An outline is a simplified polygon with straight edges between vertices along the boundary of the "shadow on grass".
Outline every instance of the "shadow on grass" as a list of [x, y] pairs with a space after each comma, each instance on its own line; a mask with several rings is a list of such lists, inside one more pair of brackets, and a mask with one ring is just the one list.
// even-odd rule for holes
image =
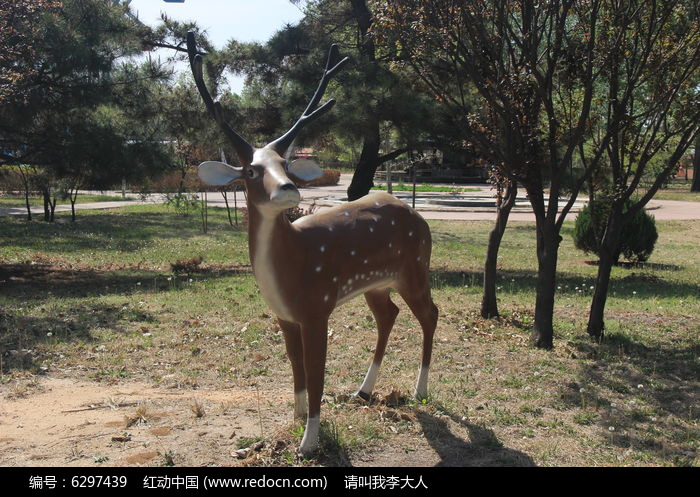
[[42, 345], [75, 342], [96, 343], [92, 331], [98, 328], [108, 328], [117, 333], [127, 333], [125, 323], [136, 322], [149, 323], [157, 321], [152, 314], [129, 306], [100, 304], [94, 305], [81, 304], [66, 308], [55, 315], [37, 316], [24, 315], [21, 308], [11, 311], [6, 310], [0, 311], [0, 353], [3, 357], [2, 370], [4, 374], [13, 369], [28, 370], [39, 373], [42, 352], [35, 350]]
[[417, 412], [417, 417], [423, 432], [432, 448], [436, 451], [441, 459], [437, 466], [441, 467], [506, 466], [534, 467], [535, 463], [527, 454], [505, 447], [492, 431], [484, 427], [462, 421], [455, 416], [451, 416], [456, 422], [466, 427], [469, 432], [469, 442], [454, 435], [449, 428], [445, 419], [434, 416], [422, 410]]
[[[60, 254], [78, 253], [85, 251], [135, 251], [155, 239], [175, 239], [182, 240], [189, 233], [201, 233], [201, 220], [195, 215], [184, 217], [167, 210], [159, 212], [132, 212], [128, 210], [102, 211], [79, 215], [75, 223], [70, 222], [67, 218], [59, 217], [54, 223], [30, 222], [8, 217], [0, 217], [0, 230], [2, 234], [0, 241], [0, 247], [9, 246], [15, 248]], [[226, 230], [227, 233], [236, 232], [243, 233], [238, 230]], [[214, 230], [218, 233], [222, 230]]]
[[143, 270], [136, 267], [110, 271], [83, 269], [65, 269], [48, 264], [0, 264], [0, 280], [3, 292], [3, 298], [21, 302], [26, 301], [36, 305], [45, 300], [60, 298], [80, 298], [99, 297], [107, 295], [127, 295], [149, 291], [161, 292], [179, 290], [188, 280], [201, 281], [251, 273], [250, 265], [211, 265], [192, 273], [175, 275], [168, 271]]
[[4, 309], [0, 309], [0, 355], [2, 359], [2, 372], [8, 372], [13, 369], [40, 371], [39, 365], [41, 360], [36, 348], [45, 345], [76, 342], [91, 343], [95, 341], [93, 333], [97, 329], [107, 329], [116, 333], [126, 333], [133, 328], [133, 323], [158, 323], [159, 316], [144, 310], [127, 300], [123, 303], [105, 304], [96, 299], [110, 295], [129, 297], [135, 294], [144, 294], [144, 300], [147, 293], [178, 291], [188, 286], [190, 281], [198, 282], [251, 273], [250, 266], [237, 266], [215, 265], [191, 274], [175, 275], [166, 271], [150, 271], [138, 269], [124, 269], [117, 271], [104, 271], [87, 269], [73, 270], [46, 264], [0, 264], [0, 285]]
[[[635, 273], [631, 273], [620, 277], [616, 277], [611, 280], [610, 295], [617, 291], [635, 291], [638, 298], [657, 297], [670, 297], [674, 298], [693, 297], [700, 294], [700, 285], [668, 281], [661, 276]], [[431, 288], [438, 289], [482, 285], [483, 275], [480, 271], [457, 271], [434, 268], [431, 272]], [[537, 273], [533, 270], [499, 270], [497, 284], [501, 288], [501, 292], [510, 293], [535, 292], [537, 281]], [[557, 272], [557, 286], [561, 288], [558, 293], [571, 293], [577, 291], [583, 285], [594, 285], [594, 280], [574, 273]]]
[[607, 335], [603, 343], [596, 349], [581, 342], [578, 347], [595, 351], [594, 360], [582, 363], [580, 377], [583, 384], [573, 382], [562, 389], [560, 396], [566, 405], [582, 409], [591, 416], [591, 424], [598, 425], [609, 443], [624, 449], [632, 448], [655, 453], [676, 465], [693, 464], [695, 447], [700, 439], [700, 431], [697, 427], [700, 420], [700, 412], [697, 408], [697, 400], [700, 395], [700, 365], [697, 360], [700, 353], [700, 344], [691, 338], [673, 341], [678, 346], [662, 344], [648, 345], [622, 332], [612, 332]]
[[[664, 270], [669, 271], [682, 271], [685, 267], [672, 264], [663, 264], [659, 263], [641, 262], [621, 261], [615, 266], [617, 267], [631, 270], [636, 269]], [[584, 262], [591, 266], [599, 266], [599, 260], [588, 260]]]

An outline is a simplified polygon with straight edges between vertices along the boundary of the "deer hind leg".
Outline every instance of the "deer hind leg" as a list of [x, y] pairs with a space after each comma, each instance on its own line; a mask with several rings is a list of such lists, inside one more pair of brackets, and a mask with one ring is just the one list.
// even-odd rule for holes
[[308, 413], [308, 408], [306, 384], [306, 377], [304, 368], [303, 351], [301, 332], [299, 325], [279, 320], [284, 335], [287, 353], [292, 366], [294, 391], [294, 417], [304, 419]]
[[389, 336], [399, 310], [397, 306], [390, 299], [390, 289], [385, 289], [368, 291], [364, 295], [369, 307], [373, 314], [377, 323], [378, 331], [378, 337], [372, 364], [370, 366], [362, 384], [359, 389], [356, 395], [367, 401], [370, 400], [377, 378], [379, 369], [384, 356]]
[[308, 409], [307, 422], [300, 448], [302, 455], [307, 456], [314, 452], [318, 446], [318, 439], [320, 424], [320, 415], [321, 401], [323, 392], [327, 345], [327, 323], [327, 319], [301, 325], [301, 334], [303, 349], [303, 360], [308, 398]]
[[417, 292], [404, 289], [400, 289], [399, 292], [421, 325], [423, 334], [423, 342], [421, 366], [415, 390], [415, 397], [420, 400], [426, 399], [428, 394], [428, 376], [432, 354], [433, 338], [437, 323], [439, 311], [432, 300], [429, 287], [427, 285]]

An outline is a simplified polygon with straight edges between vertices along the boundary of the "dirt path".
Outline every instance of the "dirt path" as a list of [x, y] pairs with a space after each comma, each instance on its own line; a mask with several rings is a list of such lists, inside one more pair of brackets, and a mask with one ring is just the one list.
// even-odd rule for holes
[[[112, 385], [67, 378], [43, 377], [30, 384], [3, 385], [0, 389], [0, 466], [194, 466], [237, 466], [251, 463], [251, 457], [241, 458], [241, 447], [253, 446], [262, 434], [268, 445], [267, 451], [273, 450], [270, 445], [287, 444], [288, 452], [294, 452], [295, 440], [287, 435], [291, 421], [292, 394], [285, 392], [259, 392], [248, 390], [184, 390], [160, 388], [137, 381]], [[394, 438], [392, 443], [366, 450], [359, 450], [342, 461], [318, 461], [321, 465], [342, 463], [357, 466], [415, 466], [456, 465], [467, 460], [462, 454], [469, 446], [462, 436], [450, 435], [446, 443], [433, 447], [429, 439], [419, 433], [424, 427], [415, 419], [416, 431], [407, 436]], [[445, 420], [435, 422], [441, 439], [450, 431]], [[268, 454], [268, 463], [280, 464]], [[298, 457], [290, 464], [300, 464]], [[452, 431], [459, 432], [459, 427], [453, 426]]]
[[[313, 461], [303, 461], [296, 453], [297, 439], [290, 435], [292, 394], [286, 391], [264, 392], [237, 389], [215, 390], [208, 389], [188, 390], [161, 388], [141, 382], [124, 382], [112, 385], [71, 378], [42, 377], [28, 383], [4, 384], [0, 389], [0, 467], [152, 466], [333, 465], [404, 467], [508, 465], [533, 465], [528, 455], [492, 444], [493, 434], [483, 429], [446, 417], [436, 417], [426, 410], [392, 409], [382, 406], [364, 407], [350, 403], [343, 408], [366, 410], [368, 416], [383, 418], [391, 439], [353, 449], [352, 455], [342, 451]], [[326, 419], [334, 422], [333, 412], [324, 407]], [[402, 433], [396, 434], [396, 422], [403, 423]], [[240, 449], [253, 446], [253, 450], [244, 455]], [[265, 444], [257, 443], [263, 437]]]
[[[237, 460], [235, 453], [241, 441], [260, 436], [261, 428], [267, 432], [273, 427], [288, 422], [290, 394], [279, 392], [266, 392], [264, 402], [256, 392], [233, 390], [187, 390], [163, 389], [142, 383], [131, 382], [113, 385], [69, 379], [44, 377], [30, 388], [8, 385], [2, 386], [0, 410], [0, 466], [127, 466], [140, 465], [157, 466], [169, 464], [186, 465], [235, 465]], [[203, 416], [197, 417], [195, 410]]]

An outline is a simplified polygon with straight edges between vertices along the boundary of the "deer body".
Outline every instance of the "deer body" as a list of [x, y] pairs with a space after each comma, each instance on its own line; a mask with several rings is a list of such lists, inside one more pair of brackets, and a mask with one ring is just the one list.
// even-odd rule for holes
[[[407, 278], [412, 279], [425, 272], [430, 260], [431, 236], [427, 224], [415, 211], [393, 196], [383, 193], [377, 193], [317, 214], [303, 217], [291, 224], [283, 213], [268, 219], [253, 206], [249, 206], [249, 251], [254, 273], [263, 298], [280, 319], [299, 324], [314, 316], [330, 314], [336, 306], [370, 290], [397, 287]], [[274, 252], [273, 247], [281, 247], [284, 251], [283, 258]], [[415, 229], [403, 230], [406, 225], [415, 225]]]
[[295, 397], [295, 415], [308, 418], [300, 449], [305, 456], [317, 448], [326, 359], [329, 316], [337, 306], [362, 293], [377, 322], [378, 337], [373, 360], [357, 395], [365, 399], [370, 399], [398, 309], [389, 297], [393, 288], [400, 294], [420, 323], [423, 333], [422, 361], [415, 392], [416, 397], [425, 398], [434, 331], [437, 323], [438, 311], [431, 298], [428, 273], [432, 245], [429, 226], [417, 212], [391, 195], [377, 193], [289, 223], [285, 210], [298, 205], [301, 197], [291, 178], [307, 181], [320, 175], [320, 169], [307, 161], [288, 162], [284, 156], [299, 129], [309, 121], [331, 108], [333, 101], [316, 108], [330, 77], [341, 68], [347, 59], [333, 65], [338, 48], [332, 47], [321, 83], [310, 103], [297, 123], [282, 137], [259, 149], [253, 148], [224, 122], [222, 109], [209, 95], [202, 76], [202, 58], [196, 51], [194, 37], [190, 32], [187, 42], [195, 81], [206, 106], [236, 149], [243, 167], [238, 169], [218, 162], [203, 162], [199, 168], [200, 178], [207, 183], [220, 186], [239, 179], [246, 184], [249, 218], [249, 253], [254, 274], [262, 296], [276, 316], [284, 333], [286, 349], [292, 366]]

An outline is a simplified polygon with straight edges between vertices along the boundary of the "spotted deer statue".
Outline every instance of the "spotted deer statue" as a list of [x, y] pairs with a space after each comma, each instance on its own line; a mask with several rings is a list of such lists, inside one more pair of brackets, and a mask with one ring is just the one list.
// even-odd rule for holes
[[284, 212], [300, 203], [300, 193], [292, 180], [310, 181], [321, 175], [320, 167], [307, 160], [286, 161], [286, 153], [300, 130], [332, 107], [336, 101], [331, 100], [317, 108], [330, 79], [348, 62], [347, 58], [338, 61], [338, 46], [331, 46], [326, 67], [317, 90], [302, 115], [287, 133], [261, 148], [254, 148], [226, 123], [220, 104], [214, 101], [205, 85], [202, 73], [202, 57], [198, 53], [193, 33], [189, 33], [187, 39], [188, 52], [196, 85], [207, 108], [237, 152], [242, 167], [234, 167], [220, 162], [208, 161], [199, 165], [199, 176], [206, 184], [222, 186], [237, 180], [245, 183], [249, 221], [249, 253], [254, 274], [262, 296], [277, 318], [283, 333], [293, 373], [295, 415], [307, 419], [300, 450], [303, 455], [311, 455], [317, 448], [327, 348], [328, 319], [335, 308], [362, 293], [378, 325], [378, 338], [372, 363], [356, 395], [370, 400], [391, 330], [399, 310], [389, 297], [393, 288], [400, 294], [421, 325], [423, 334], [422, 361], [415, 391], [416, 398], [426, 398], [433, 339], [439, 312], [432, 300], [429, 284], [429, 265], [431, 253], [431, 233], [425, 220], [409, 206], [386, 193], [376, 193], [290, 222]]

